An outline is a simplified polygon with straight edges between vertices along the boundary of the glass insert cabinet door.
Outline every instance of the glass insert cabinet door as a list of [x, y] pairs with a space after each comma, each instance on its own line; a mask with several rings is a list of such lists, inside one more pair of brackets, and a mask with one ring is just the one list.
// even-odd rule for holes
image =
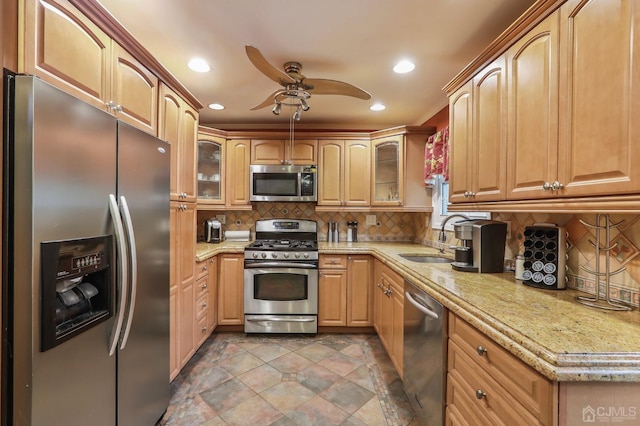
[[223, 202], [222, 180], [223, 172], [222, 167], [223, 155], [223, 147], [222, 143], [206, 140], [198, 140], [198, 147], [197, 185], [198, 201]]
[[401, 150], [400, 141], [382, 141], [375, 144], [373, 154], [373, 202], [376, 204], [392, 204], [397, 205], [402, 204], [402, 182], [400, 174], [401, 170]]

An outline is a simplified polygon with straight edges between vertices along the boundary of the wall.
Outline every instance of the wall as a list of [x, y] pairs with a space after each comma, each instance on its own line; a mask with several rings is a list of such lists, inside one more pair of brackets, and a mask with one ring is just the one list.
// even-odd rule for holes
[[[224, 214], [226, 223], [224, 226], [225, 230], [251, 230], [252, 240], [255, 236], [255, 222], [260, 219], [283, 218], [290, 218], [314, 220], [318, 222], [318, 240], [327, 241], [328, 221], [335, 221], [339, 223], [340, 233], [340, 241], [346, 241], [347, 228], [346, 221], [355, 221], [359, 222], [358, 231], [358, 241], [387, 241], [412, 242], [416, 240], [417, 232], [424, 227], [426, 213], [376, 212], [316, 212], [314, 203], [253, 203], [254, 209], [250, 211], [198, 211], [198, 238], [202, 240], [204, 232], [203, 221], [219, 214]], [[377, 218], [377, 226], [365, 226], [365, 219], [367, 214], [375, 214]]]
[[449, 108], [450, 107], [446, 106], [432, 117], [424, 123], [423, 122], [422, 126], [435, 126], [437, 132], [449, 125]]
[[[564, 227], [567, 233], [568, 246], [566, 253], [568, 257], [567, 266], [568, 287], [595, 295], [596, 283], [594, 275], [582, 270], [585, 268], [594, 271], [596, 267], [595, 247], [590, 243], [597, 241], [595, 230], [581, 223], [581, 220], [589, 224], [596, 223], [596, 213], [575, 215], [567, 214], [533, 213], [496, 213], [491, 217], [496, 220], [511, 222], [511, 232], [507, 239], [505, 251], [505, 259], [512, 259], [519, 253], [523, 252], [524, 228], [535, 223], [552, 223]], [[611, 230], [610, 237], [610, 245], [618, 244], [611, 250], [610, 265], [611, 272], [623, 268], [623, 272], [610, 276], [609, 300], [619, 301], [625, 304], [640, 307], [640, 215], [610, 215], [611, 223], [621, 223], [618, 227]], [[427, 227], [416, 231], [418, 241], [428, 245], [439, 246], [437, 242], [437, 232]], [[456, 245], [461, 243], [453, 237], [453, 232], [448, 232], [447, 244]], [[605, 283], [602, 277], [600, 284], [600, 297], [605, 298]], [[601, 253], [600, 270], [605, 271], [605, 256]], [[605, 244], [605, 233], [601, 232], [601, 246]]]

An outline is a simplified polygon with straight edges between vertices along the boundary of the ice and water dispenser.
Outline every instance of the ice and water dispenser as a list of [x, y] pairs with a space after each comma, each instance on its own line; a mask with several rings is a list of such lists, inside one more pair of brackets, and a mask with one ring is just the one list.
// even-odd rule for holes
[[41, 242], [41, 351], [46, 351], [106, 320], [112, 315], [113, 305], [113, 282], [112, 236], [101, 236], [74, 240]]

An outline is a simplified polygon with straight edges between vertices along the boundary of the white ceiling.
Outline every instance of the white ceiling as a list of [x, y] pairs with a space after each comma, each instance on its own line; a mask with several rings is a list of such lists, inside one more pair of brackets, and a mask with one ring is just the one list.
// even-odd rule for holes
[[[373, 96], [369, 101], [338, 95], [315, 95], [309, 100], [310, 110], [303, 113], [295, 127], [374, 130], [401, 125], [420, 125], [448, 104], [442, 87], [447, 83], [532, 4], [534, 0], [169, 0], [99, 0], [157, 59], [205, 105], [215, 102], [226, 105], [223, 111], [214, 111], [206, 107], [200, 111], [200, 123], [222, 129], [263, 128], [289, 128], [289, 115], [285, 107], [279, 117], [271, 113], [271, 107], [250, 111], [281, 86], [256, 70], [245, 54], [245, 44], [256, 46], [269, 62], [280, 70], [286, 61], [297, 61], [303, 64], [302, 74], [310, 78], [325, 78], [344, 81], [364, 89]], [[195, 56], [206, 59], [212, 67], [211, 72], [200, 74], [187, 69], [187, 61]], [[401, 75], [391, 71], [394, 63], [406, 57], [417, 64], [413, 73]], [[381, 112], [371, 112], [368, 106], [377, 102], [385, 104], [388, 108]]]

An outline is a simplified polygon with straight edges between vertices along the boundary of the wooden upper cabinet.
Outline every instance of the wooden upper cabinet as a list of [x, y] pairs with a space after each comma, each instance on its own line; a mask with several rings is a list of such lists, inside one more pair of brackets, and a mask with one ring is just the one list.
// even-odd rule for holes
[[559, 30], [559, 12], [555, 12], [538, 25], [506, 52], [507, 63], [508, 99], [508, 125], [509, 143], [508, 148], [507, 199], [526, 199], [548, 197], [550, 193], [542, 189], [545, 182], [552, 182], [556, 179], [557, 163], [558, 126]]
[[334, 140], [320, 140], [318, 146], [319, 171], [318, 172], [318, 196], [317, 205], [327, 205], [338, 206], [342, 205], [343, 195], [342, 185], [344, 180], [343, 160], [344, 154], [344, 141]]
[[475, 201], [490, 201], [504, 199], [506, 192], [506, 101], [506, 84], [505, 57], [501, 56], [488, 66], [473, 79], [474, 89], [474, 116], [473, 124], [472, 177], [469, 198]]
[[24, 71], [36, 75], [53, 85], [97, 107], [112, 113], [121, 119], [153, 135], [157, 135], [158, 95], [158, 79], [67, 1], [48, 2], [44, 0], [25, 1]]
[[250, 140], [228, 140], [226, 144], [226, 161], [225, 167], [227, 171], [226, 179], [226, 201], [225, 205], [232, 206], [236, 209], [251, 209], [249, 187]]
[[158, 99], [158, 78], [141, 65], [138, 61], [120, 46], [113, 42], [113, 54], [112, 89], [111, 98], [115, 104], [116, 114], [118, 118], [131, 124], [150, 134], [157, 135]]
[[560, 8], [561, 17], [560, 94], [560, 143], [558, 157], [558, 180], [564, 187], [558, 192], [564, 196], [574, 196], [627, 193], [640, 191], [640, 120], [640, 0], [602, 0], [584, 1], [570, 0]]
[[404, 169], [403, 136], [396, 136], [391, 138], [386, 138], [372, 141], [371, 154], [371, 204], [377, 206], [384, 206], [388, 205], [395, 206], [401, 205], [404, 198], [404, 178], [403, 173]]
[[294, 140], [293, 145], [293, 152], [291, 149], [291, 143], [287, 140], [265, 140], [253, 139], [251, 142], [251, 164], [285, 164], [291, 160], [293, 164], [306, 165], [313, 165], [317, 164], [317, 140]]
[[24, 57], [24, 72], [36, 75], [45, 81], [99, 108], [106, 110], [111, 91], [110, 86], [112, 67], [111, 39], [101, 30], [66, 1], [49, 2], [42, 0], [30, 0], [25, 2]]
[[472, 144], [473, 134], [473, 82], [469, 81], [450, 96], [449, 101], [450, 123], [450, 169], [449, 194], [451, 203], [469, 201], [468, 193], [471, 187], [472, 171], [472, 162], [473, 148]]
[[319, 140], [318, 145], [318, 175], [319, 179], [318, 186], [318, 205], [330, 206], [370, 206], [370, 167], [371, 163], [370, 154], [370, 141], [350, 140]]
[[345, 180], [344, 185], [344, 204], [348, 206], [370, 206], [370, 169], [371, 165], [370, 152], [370, 145], [369, 141], [350, 141], [345, 141], [344, 176]]
[[205, 133], [198, 133], [197, 177], [198, 203], [199, 207], [204, 207], [208, 205], [218, 206], [225, 203], [225, 152], [226, 140], [221, 137], [212, 135]]
[[160, 88], [159, 127], [158, 138], [165, 140], [171, 144], [171, 170], [170, 191], [171, 199], [183, 201], [195, 201], [196, 197], [196, 140], [198, 124], [198, 113], [187, 105], [178, 95], [165, 85], [161, 83]]

